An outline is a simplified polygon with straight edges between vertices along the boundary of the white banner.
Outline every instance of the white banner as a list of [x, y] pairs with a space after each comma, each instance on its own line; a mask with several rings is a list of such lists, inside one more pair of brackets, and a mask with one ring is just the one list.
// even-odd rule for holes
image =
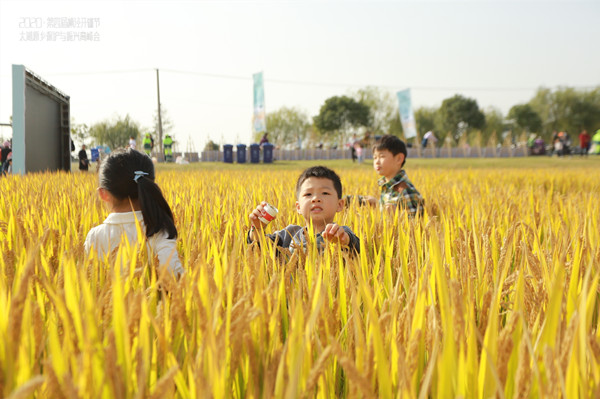
[[253, 93], [254, 101], [254, 108], [253, 127], [255, 133], [262, 132], [266, 131], [265, 98], [264, 96], [263, 73], [260, 72], [253, 75], [254, 87]]
[[397, 96], [398, 100], [400, 118], [404, 133], [405, 138], [408, 139], [416, 136], [417, 133], [416, 128], [416, 122], [415, 120], [411, 102], [410, 89], [407, 89], [402, 91], [397, 92]]

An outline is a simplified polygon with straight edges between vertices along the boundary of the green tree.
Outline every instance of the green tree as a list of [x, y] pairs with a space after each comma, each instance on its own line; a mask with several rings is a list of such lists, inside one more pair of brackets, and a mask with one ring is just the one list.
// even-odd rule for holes
[[[89, 131], [90, 135], [93, 139], [94, 144], [108, 144], [109, 140], [112, 143], [114, 140], [110, 131], [111, 129], [111, 122], [105, 120], [91, 125]], [[127, 143], [127, 140], [120, 145], [124, 147]], [[110, 145], [108, 146], [112, 148], [116, 148], [119, 146]], [[129, 139], [129, 137], [126, 138]]]
[[600, 86], [590, 90], [579, 90], [567, 87], [561, 87], [555, 90], [547, 88], [539, 88], [534, 96], [528, 103], [533, 109], [541, 117], [543, 137], [548, 141], [551, 137], [553, 131], [565, 131], [576, 134], [581, 130], [585, 129], [593, 131], [594, 127], [600, 125]]
[[[594, 100], [592, 96], [585, 96], [585, 95], [578, 99], [571, 105], [571, 124], [576, 132], [584, 130], [592, 131], [595, 126], [600, 126], [600, 99]], [[600, 88], [597, 91], [600, 96]], [[585, 97], [590, 97], [589, 99]]]
[[547, 88], [539, 88], [533, 98], [528, 103], [532, 108], [540, 117], [542, 121], [542, 129], [541, 134], [544, 139], [548, 139], [551, 138], [551, 131], [555, 129], [554, 124], [555, 120], [553, 103], [554, 103], [552, 91]]
[[140, 131], [139, 124], [131, 119], [129, 115], [127, 115], [123, 118], [119, 117], [113, 121], [103, 121], [95, 124], [90, 127], [90, 136], [93, 137], [96, 144], [108, 145], [112, 149], [126, 146], [130, 137], [134, 137], [139, 144]]
[[[279, 145], [294, 144], [302, 141], [306, 138], [310, 128], [310, 122], [309, 117], [306, 113], [294, 108], [283, 107], [278, 110], [273, 112], [267, 113], [266, 118], [266, 124], [268, 128], [269, 138], [272, 144]], [[255, 141], [259, 141], [264, 133], [260, 132], [255, 134]]]
[[502, 134], [506, 129], [506, 125], [504, 121], [504, 117], [502, 113], [498, 108], [490, 107], [484, 111], [486, 124], [482, 130], [482, 140], [481, 145], [486, 146], [493, 134], [495, 136], [496, 143], [501, 142], [501, 138]]
[[438, 111], [434, 108], [428, 107], [419, 107], [414, 112], [417, 129], [421, 137], [428, 131], [438, 131], [438, 137], [441, 132], [439, 128], [436, 124], [436, 115]]
[[88, 125], [75, 123], [75, 119], [71, 119], [71, 132], [72, 140], [80, 144], [86, 144], [90, 137], [90, 128]]
[[339, 140], [345, 142], [352, 129], [356, 129], [362, 126], [367, 127], [370, 123], [370, 107], [347, 96], [335, 96], [326, 100], [320, 109], [320, 113], [313, 118], [316, 128], [322, 133]]
[[509, 109], [508, 118], [514, 120], [515, 128], [516, 130], [539, 133], [541, 131], [542, 123], [540, 116], [537, 114], [529, 104], [521, 104], [513, 106], [510, 110]]
[[414, 138], [408, 139], [405, 138], [403, 129], [399, 114], [398, 111], [390, 121], [389, 129], [387, 133], [383, 134], [388, 134], [396, 136], [400, 138], [402, 138], [407, 142], [414, 142]]
[[485, 115], [480, 111], [476, 100], [464, 97], [458, 94], [443, 101], [438, 113], [438, 120], [445, 132], [450, 132], [457, 143], [463, 133], [468, 133], [474, 129], [482, 129], [485, 124]]
[[203, 151], [218, 151], [219, 149], [219, 145], [215, 143], [211, 140], [209, 140], [206, 144]]
[[[393, 94], [389, 92], [373, 86], [369, 86], [355, 92], [352, 97], [360, 103], [367, 105], [369, 108], [369, 122], [368, 129], [375, 135], [394, 134], [400, 136], [402, 132], [401, 125], [396, 124], [395, 118], [399, 121], [398, 110], [396, 100]], [[397, 130], [400, 125], [400, 131]]]

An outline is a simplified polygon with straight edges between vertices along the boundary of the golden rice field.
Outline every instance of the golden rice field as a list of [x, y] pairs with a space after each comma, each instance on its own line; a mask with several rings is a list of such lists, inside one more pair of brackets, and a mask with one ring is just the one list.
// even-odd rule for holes
[[[179, 251], [187, 274], [178, 282], [157, 273], [138, 244], [123, 243], [118, 252], [104, 259], [84, 256], [83, 243], [88, 230], [102, 221], [108, 213], [95, 194], [96, 174], [38, 174], [0, 179], [0, 396], [10, 398], [197, 398], [339, 397], [354, 398], [475, 398], [600, 397], [600, 320], [599, 316], [600, 218], [600, 170], [595, 166], [559, 169], [500, 169], [408, 168], [409, 176], [427, 200], [426, 216], [414, 223], [401, 216], [389, 221], [377, 211], [353, 205], [336, 220], [351, 227], [362, 240], [361, 257], [352, 260], [332, 245], [320, 257], [312, 249], [305, 255], [278, 260], [269, 244], [251, 248], [244, 242], [249, 211], [263, 199], [281, 209], [269, 230], [301, 221], [294, 209], [294, 182], [302, 169], [160, 170], [157, 179], [174, 211], [179, 232]], [[377, 193], [377, 187], [372, 169], [338, 169], [347, 193]]]

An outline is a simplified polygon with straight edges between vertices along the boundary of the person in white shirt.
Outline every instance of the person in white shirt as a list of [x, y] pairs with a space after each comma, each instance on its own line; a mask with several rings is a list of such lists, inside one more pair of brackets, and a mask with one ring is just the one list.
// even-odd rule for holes
[[132, 150], [136, 150], [136, 141], [134, 137], [132, 136], [130, 136], [129, 144], [129, 148], [134, 149]]
[[101, 257], [111, 252], [121, 244], [124, 235], [132, 244], [139, 239], [136, 227], [136, 219], [146, 236], [150, 260], [156, 253], [161, 267], [166, 266], [177, 278], [184, 273], [177, 251], [176, 244], [177, 230], [174, 224], [173, 214], [158, 185], [154, 182], [155, 178], [154, 166], [151, 159], [143, 154], [132, 149], [128, 149], [124, 151], [113, 151], [102, 163], [99, 173], [99, 183], [98, 192], [99, 196], [109, 207], [111, 212], [102, 224], [91, 229], [88, 233], [84, 244], [86, 255], [95, 250]]
[[438, 141], [437, 138], [433, 132], [434, 131], [427, 131], [423, 137], [422, 145], [424, 148], [427, 147], [428, 144], [431, 143], [435, 146], [435, 145], [437, 142]]

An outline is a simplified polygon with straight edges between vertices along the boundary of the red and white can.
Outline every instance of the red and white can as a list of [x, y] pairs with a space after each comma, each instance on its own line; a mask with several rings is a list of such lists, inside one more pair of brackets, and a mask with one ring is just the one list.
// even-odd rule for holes
[[268, 204], [265, 204], [261, 212], [261, 216], [258, 218], [262, 223], [267, 224], [274, 220], [278, 213], [278, 209], [271, 205], [267, 203]]

